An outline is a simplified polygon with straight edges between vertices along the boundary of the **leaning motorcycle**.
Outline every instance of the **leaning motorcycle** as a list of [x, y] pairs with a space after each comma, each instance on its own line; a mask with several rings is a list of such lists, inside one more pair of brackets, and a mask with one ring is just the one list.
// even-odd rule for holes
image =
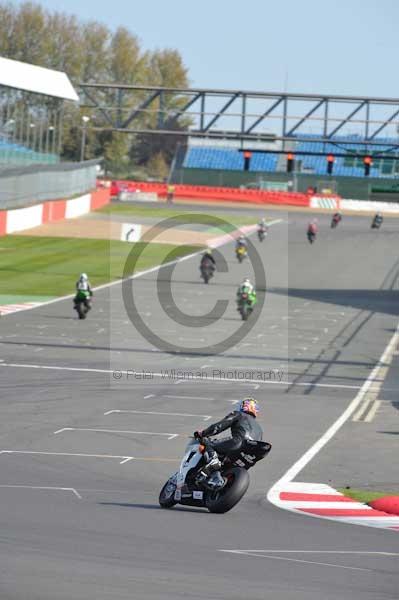
[[198, 440], [192, 436], [189, 441], [178, 472], [174, 473], [163, 486], [159, 496], [159, 505], [164, 508], [170, 508], [177, 504], [200, 507], [206, 507], [211, 513], [225, 513], [232, 509], [242, 498], [248, 489], [249, 483], [248, 470], [269, 453], [272, 447], [270, 443], [250, 440], [244, 440], [242, 447], [233, 455], [229, 457], [219, 457], [222, 463], [221, 469], [209, 475], [204, 470], [209, 461], [207, 447], [210, 443], [207, 438]]
[[78, 292], [74, 300], [74, 309], [77, 311], [79, 319], [85, 319], [87, 314], [91, 307], [89, 302], [91, 302], [89, 293], [84, 291], [78, 291]]
[[238, 246], [236, 249], [236, 256], [240, 264], [241, 264], [247, 255], [247, 250], [245, 246]]
[[374, 217], [373, 222], [372, 220], [371, 228], [374, 229], [379, 229], [382, 223], [383, 219], [380, 217]]

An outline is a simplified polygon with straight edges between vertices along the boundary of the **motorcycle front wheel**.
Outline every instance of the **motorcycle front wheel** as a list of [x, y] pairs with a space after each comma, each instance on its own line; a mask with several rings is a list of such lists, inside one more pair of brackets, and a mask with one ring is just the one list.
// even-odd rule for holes
[[77, 305], [77, 310], [79, 318], [80, 319], [85, 319], [86, 317], [86, 311], [83, 302], [79, 302]]
[[249, 483], [249, 474], [245, 469], [238, 467], [234, 467], [222, 475], [227, 479], [227, 481], [224, 487], [220, 490], [206, 493], [205, 504], [208, 510], [212, 513], [224, 514], [233, 508], [242, 498], [248, 489]]
[[174, 500], [174, 494], [176, 489], [176, 485], [171, 477], [165, 484], [161, 490], [159, 497], [159, 503], [162, 508], [171, 508], [178, 503]]

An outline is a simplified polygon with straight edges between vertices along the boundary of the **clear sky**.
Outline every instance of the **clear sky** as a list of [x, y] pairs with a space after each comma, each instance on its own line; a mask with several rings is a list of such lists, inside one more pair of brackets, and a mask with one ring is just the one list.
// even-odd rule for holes
[[171, 47], [179, 50], [189, 71], [192, 86], [271, 91], [288, 91], [399, 97], [398, 59], [399, 55], [399, 0], [185, 0], [67, 0], [40, 0], [42, 7], [75, 14], [82, 19], [95, 19], [115, 28], [119, 25], [125, 25], [140, 38], [144, 49]]

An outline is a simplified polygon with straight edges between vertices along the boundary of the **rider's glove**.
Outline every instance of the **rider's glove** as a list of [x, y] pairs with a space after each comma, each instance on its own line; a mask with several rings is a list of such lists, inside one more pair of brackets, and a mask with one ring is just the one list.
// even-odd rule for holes
[[202, 439], [202, 432], [200, 431], [195, 431], [193, 435], [194, 438], [198, 440], [201, 439]]

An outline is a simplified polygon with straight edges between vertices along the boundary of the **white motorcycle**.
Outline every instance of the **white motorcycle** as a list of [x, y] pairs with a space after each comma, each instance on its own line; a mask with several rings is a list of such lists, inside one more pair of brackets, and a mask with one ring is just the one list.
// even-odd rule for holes
[[210, 442], [205, 438], [198, 440], [192, 436], [189, 441], [178, 472], [173, 474], [164, 485], [159, 496], [159, 505], [164, 508], [170, 508], [177, 504], [201, 507], [206, 507], [211, 513], [225, 513], [232, 509], [241, 499], [247, 491], [249, 484], [249, 476], [247, 471], [271, 451], [271, 443], [251, 440], [244, 440], [241, 449], [229, 457], [219, 457], [222, 464], [220, 470], [209, 473], [206, 468], [209, 461], [207, 446]]

